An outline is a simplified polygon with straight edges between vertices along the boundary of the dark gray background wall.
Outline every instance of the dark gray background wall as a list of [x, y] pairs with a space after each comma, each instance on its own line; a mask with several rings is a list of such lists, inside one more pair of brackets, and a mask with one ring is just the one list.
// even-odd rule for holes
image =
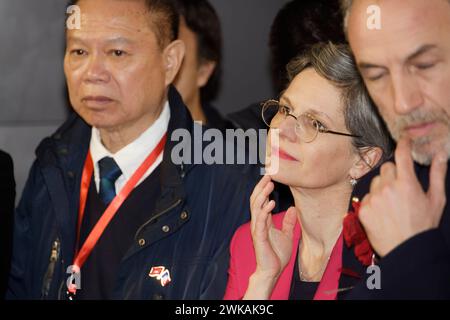
[[[67, 114], [63, 69], [64, 33], [66, 0], [0, 0], [0, 76], [0, 148], [10, 153], [14, 157], [18, 196], [20, 195], [34, 157], [34, 151], [40, 141], [54, 131], [64, 120]], [[267, 45], [270, 26], [275, 15], [288, 0], [211, 0], [221, 19], [224, 33], [224, 75], [221, 93], [215, 104], [223, 114], [241, 109], [253, 102], [268, 98], [272, 96], [268, 62], [269, 53]]]

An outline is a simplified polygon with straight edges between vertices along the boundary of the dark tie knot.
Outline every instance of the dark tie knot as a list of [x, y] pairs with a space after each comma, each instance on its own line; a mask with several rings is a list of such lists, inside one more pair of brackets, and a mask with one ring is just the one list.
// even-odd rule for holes
[[109, 157], [103, 157], [99, 162], [100, 179], [106, 179], [113, 183], [122, 175], [122, 171], [121, 170], [113, 158]]
[[115, 187], [115, 183], [118, 178], [123, 174], [121, 170], [113, 158], [109, 157], [105, 157], [98, 162], [100, 174], [100, 187], [99, 194], [103, 202], [107, 205], [113, 200], [116, 195]]

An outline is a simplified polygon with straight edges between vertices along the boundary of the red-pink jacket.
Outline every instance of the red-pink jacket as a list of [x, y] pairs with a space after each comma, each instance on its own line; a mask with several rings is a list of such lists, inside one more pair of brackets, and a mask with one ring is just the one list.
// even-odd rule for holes
[[[242, 299], [247, 289], [250, 277], [256, 268], [256, 261], [252, 238], [251, 234], [250, 223], [246, 223], [236, 231], [231, 243], [230, 249], [231, 257], [229, 271], [229, 277], [224, 300], [238, 300]], [[343, 238], [341, 234], [333, 250], [328, 264], [325, 270], [324, 275], [316, 293], [314, 299], [317, 300], [336, 300], [342, 266]], [[292, 255], [288, 264], [280, 276], [269, 299], [274, 300], [287, 300], [289, 297], [294, 268], [296, 261], [298, 247], [301, 236], [301, 228], [297, 221], [294, 231]], [[285, 212], [273, 215], [273, 223], [276, 228], [281, 229], [282, 223]]]

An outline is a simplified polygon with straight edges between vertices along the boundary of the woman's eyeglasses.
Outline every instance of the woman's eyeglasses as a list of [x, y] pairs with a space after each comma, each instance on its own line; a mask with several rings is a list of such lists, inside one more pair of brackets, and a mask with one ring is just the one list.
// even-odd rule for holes
[[306, 143], [312, 142], [317, 136], [319, 132], [359, 138], [362, 136], [352, 135], [352, 134], [334, 131], [328, 129], [318, 120], [312, 115], [307, 113], [297, 116], [293, 115], [290, 111], [291, 111], [290, 107], [282, 104], [276, 100], [268, 100], [262, 104], [262, 118], [266, 125], [272, 129], [278, 129], [281, 123], [285, 121], [289, 117], [295, 120], [295, 131], [300, 140]]

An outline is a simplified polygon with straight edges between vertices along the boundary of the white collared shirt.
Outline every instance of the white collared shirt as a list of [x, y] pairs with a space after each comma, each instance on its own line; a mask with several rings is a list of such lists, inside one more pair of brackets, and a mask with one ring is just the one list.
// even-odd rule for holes
[[[94, 176], [97, 192], [99, 192], [100, 178], [99, 167], [98, 162], [105, 157], [109, 157], [113, 158], [123, 173], [115, 182], [115, 186], [116, 194], [119, 194], [122, 189], [131, 177], [161, 140], [163, 136], [167, 131], [170, 118], [170, 108], [167, 101], [158, 119], [144, 132], [135, 140], [113, 155], [106, 149], [101, 141], [100, 133], [98, 129], [93, 127], [92, 130], [90, 145], [90, 150], [94, 166]], [[148, 177], [158, 166], [162, 162], [163, 154], [161, 154], [150, 168], [146, 172], [136, 186]]]

